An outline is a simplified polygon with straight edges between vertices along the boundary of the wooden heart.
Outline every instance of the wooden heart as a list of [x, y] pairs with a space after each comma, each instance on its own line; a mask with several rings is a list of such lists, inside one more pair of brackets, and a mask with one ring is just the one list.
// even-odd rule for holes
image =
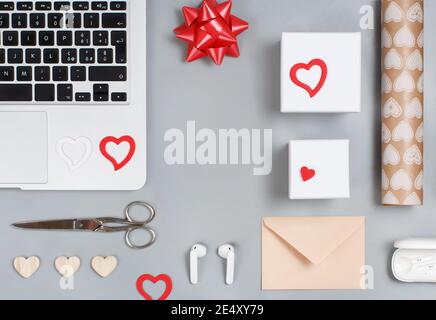
[[15, 270], [16, 270], [19, 275], [26, 279], [30, 277], [38, 270], [40, 265], [40, 261], [38, 257], [34, 256], [28, 258], [20, 257], [16, 257], [13, 262]]
[[61, 276], [66, 277], [70, 277], [74, 275], [76, 273], [80, 266], [80, 260], [78, 257], [74, 256], [70, 257], [61, 256], [55, 259], [55, 267]]
[[92, 259], [91, 264], [92, 267], [95, 272], [103, 278], [105, 278], [109, 276], [116, 268], [118, 264], [117, 259], [116, 257], [112, 256], [103, 257], [101, 256], [97, 256]]

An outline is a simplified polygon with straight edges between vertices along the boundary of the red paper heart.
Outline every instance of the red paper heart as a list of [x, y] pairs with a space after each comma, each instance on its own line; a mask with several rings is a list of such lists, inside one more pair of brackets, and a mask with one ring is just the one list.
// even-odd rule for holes
[[[124, 167], [132, 158], [136, 149], [136, 145], [134, 139], [130, 136], [126, 135], [119, 138], [111, 136], [105, 137], [100, 143], [100, 150], [103, 156], [111, 162], [113, 166], [115, 171], [117, 171]], [[129, 151], [125, 158], [119, 163], [113, 156], [109, 154], [106, 148], [109, 143], [114, 143], [118, 145], [123, 142], [127, 142], [130, 147]]]
[[144, 289], [143, 284], [144, 286], [144, 282], [149, 281], [153, 283], [154, 284], [161, 281], [165, 283], [166, 287], [163, 293], [157, 300], [166, 300], [170, 294], [172, 290], [172, 282], [171, 278], [167, 275], [165, 274], [161, 274], [155, 277], [149, 274], [143, 274], [137, 279], [136, 284], [137, 291], [147, 300], [154, 300]]
[[304, 182], [305, 182], [312, 179], [316, 174], [316, 171], [307, 167], [302, 167], [300, 170], [301, 176]]
[[[290, 77], [293, 83], [302, 88], [308, 92], [310, 97], [313, 98], [321, 89], [325, 83], [328, 73], [328, 69], [326, 63], [321, 59], [314, 59], [307, 64], [303, 63], [294, 64], [290, 71]], [[318, 83], [315, 88], [311, 88], [308, 84], [304, 83], [297, 78], [297, 72], [302, 69], [309, 70], [315, 66], [321, 67], [321, 74], [320, 79]]]

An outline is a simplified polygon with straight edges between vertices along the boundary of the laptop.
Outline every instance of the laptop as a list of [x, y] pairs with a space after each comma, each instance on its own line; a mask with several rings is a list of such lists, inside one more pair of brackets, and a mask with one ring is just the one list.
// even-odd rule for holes
[[25, 190], [135, 190], [142, 187], [146, 180], [146, 0], [80, 1], [11, 1], [1, 0], [0, 8], [0, 188], [19, 188]]

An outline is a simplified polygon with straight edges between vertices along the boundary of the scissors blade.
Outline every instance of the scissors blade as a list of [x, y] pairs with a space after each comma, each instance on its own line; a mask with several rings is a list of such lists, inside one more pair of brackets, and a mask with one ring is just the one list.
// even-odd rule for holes
[[25, 229], [29, 229], [52, 230], [76, 230], [76, 227], [77, 219], [70, 219], [66, 220], [56, 220], [40, 221], [30, 222], [18, 223], [14, 223], [13, 226], [18, 228]]

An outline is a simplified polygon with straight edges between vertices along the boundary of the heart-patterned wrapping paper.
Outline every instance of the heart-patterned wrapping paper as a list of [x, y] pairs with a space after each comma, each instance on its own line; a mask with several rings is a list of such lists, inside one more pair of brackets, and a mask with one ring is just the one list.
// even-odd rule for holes
[[423, 94], [424, 72], [424, 0], [382, 0], [382, 113], [382, 205], [406, 206], [423, 205], [423, 107], [424, 103]]

